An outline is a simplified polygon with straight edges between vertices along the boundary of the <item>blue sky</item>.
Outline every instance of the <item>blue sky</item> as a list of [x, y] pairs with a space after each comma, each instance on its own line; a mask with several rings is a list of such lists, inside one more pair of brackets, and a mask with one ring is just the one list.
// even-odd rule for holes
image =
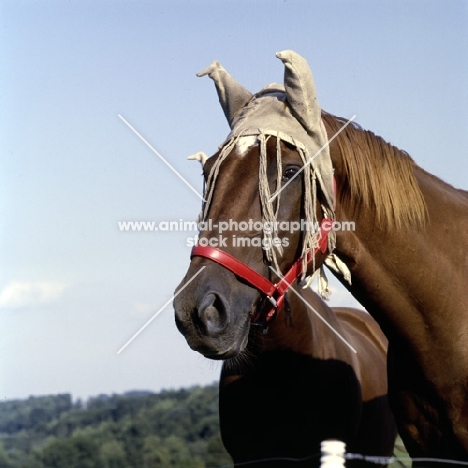
[[[419, 165], [455, 186], [467, 189], [468, 107], [468, 4], [464, 1], [366, 1], [346, 0], [292, 1], [28, 1], [0, 1], [0, 86], [3, 91], [0, 119], [0, 398], [7, 399], [67, 391], [77, 397], [139, 389], [157, 390], [215, 381], [221, 367], [191, 351], [175, 327], [170, 306], [119, 356], [116, 351], [170, 298], [188, 266], [187, 233], [119, 233], [118, 220], [195, 220], [200, 208], [199, 199], [117, 118], [120, 113], [198, 190], [203, 190], [199, 164], [185, 160], [187, 156], [201, 150], [211, 155], [229, 132], [211, 80], [194, 76], [217, 58], [239, 82], [254, 92], [271, 82], [282, 82], [283, 69], [274, 52], [293, 48], [307, 59], [315, 77], [319, 100], [326, 111], [351, 118], [411, 154]], [[353, 299], [337, 288], [330, 304], [353, 304]]]

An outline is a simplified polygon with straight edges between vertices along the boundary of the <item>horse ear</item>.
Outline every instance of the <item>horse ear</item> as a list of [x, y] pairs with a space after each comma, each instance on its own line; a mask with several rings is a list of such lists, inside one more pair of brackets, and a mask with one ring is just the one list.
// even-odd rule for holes
[[252, 95], [249, 91], [237, 82], [231, 76], [218, 61], [214, 61], [208, 68], [197, 74], [198, 78], [207, 75], [214, 81], [218, 94], [219, 100], [225, 115], [231, 128], [235, 117], [236, 113], [242, 109], [247, 103], [251, 99]]
[[296, 117], [308, 132], [315, 133], [320, 128], [321, 122], [321, 109], [316, 97], [316, 91], [313, 76], [306, 60], [294, 51], [290, 50], [276, 53], [276, 55], [285, 65], [284, 83], [287, 99]]

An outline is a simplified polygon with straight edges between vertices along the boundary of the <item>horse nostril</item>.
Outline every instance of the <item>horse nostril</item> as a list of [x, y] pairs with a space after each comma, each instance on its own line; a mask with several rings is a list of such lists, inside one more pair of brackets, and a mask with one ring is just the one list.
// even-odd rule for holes
[[227, 314], [223, 302], [219, 296], [213, 293], [208, 293], [203, 299], [198, 309], [198, 316], [203, 325], [208, 333], [209, 334], [218, 334], [223, 331], [227, 324]]

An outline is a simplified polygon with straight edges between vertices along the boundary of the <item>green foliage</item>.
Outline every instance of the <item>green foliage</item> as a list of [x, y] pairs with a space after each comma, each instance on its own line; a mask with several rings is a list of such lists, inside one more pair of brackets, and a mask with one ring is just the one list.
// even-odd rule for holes
[[44, 447], [41, 454], [43, 465], [48, 468], [61, 468], [65, 467], [72, 468], [101, 468], [102, 466], [99, 455], [99, 447], [97, 443], [91, 439], [83, 436], [72, 436], [71, 438], [65, 439], [58, 439], [51, 442]]
[[125, 468], [129, 465], [124, 448], [123, 448], [122, 444], [113, 439], [103, 443], [100, 450], [100, 457], [102, 464], [102, 468]]
[[147, 392], [134, 392], [123, 395], [100, 396], [89, 400], [85, 406], [80, 403], [73, 405], [70, 395], [34, 397], [21, 401], [17, 400], [0, 403], [0, 436], [3, 443], [0, 447], [0, 468], [154, 468], [158, 467], [177, 468], [212, 468], [230, 464], [231, 460], [221, 443], [218, 418], [218, 385], [172, 391], [164, 391], [158, 394]]
[[13, 462], [10, 458], [3, 446], [4, 445], [0, 445], [0, 468], [13, 468], [14, 466]]
[[45, 424], [60, 416], [63, 413], [69, 411], [72, 407], [72, 399], [70, 394], [62, 394], [54, 396], [29, 397], [27, 400], [13, 400], [0, 403], [0, 433], [14, 434], [23, 430], [28, 430]]

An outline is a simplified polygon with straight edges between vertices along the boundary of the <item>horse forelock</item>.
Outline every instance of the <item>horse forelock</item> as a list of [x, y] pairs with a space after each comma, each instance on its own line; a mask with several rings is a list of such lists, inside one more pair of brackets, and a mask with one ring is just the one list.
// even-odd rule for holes
[[[358, 124], [353, 123], [345, 128], [335, 139], [341, 153], [344, 175], [344, 182], [338, 202], [350, 210], [352, 214], [358, 215], [363, 210], [370, 210], [382, 228], [392, 229], [423, 224], [426, 217], [426, 208], [424, 199], [414, 173], [415, 163], [408, 154], [392, 145], [370, 131], [362, 129]], [[346, 119], [322, 112], [322, 117], [334, 134], [346, 123]]]
[[[309, 163], [310, 155], [305, 146], [280, 132], [258, 130], [251, 133], [247, 131], [231, 137], [220, 148], [219, 154], [208, 175], [205, 192], [205, 203], [201, 216], [201, 220], [207, 220], [209, 210], [213, 200], [214, 191], [219, 175], [222, 163], [229, 157], [243, 157], [247, 151], [254, 146], [258, 146], [259, 158], [259, 167], [258, 180], [259, 194], [264, 230], [263, 239], [271, 245], [274, 238], [278, 237], [278, 222], [277, 218], [281, 199], [282, 161], [281, 142], [292, 144], [298, 153], [304, 165], [303, 172], [304, 190], [303, 204], [304, 216], [308, 225], [316, 225], [318, 221], [316, 211], [318, 183], [317, 184], [318, 170]], [[270, 190], [267, 172], [267, 161], [268, 157], [267, 143], [271, 137], [275, 139], [276, 154], [275, 155], [277, 172], [276, 177], [276, 186], [277, 194], [273, 203], [271, 199], [273, 194]], [[305, 278], [307, 267], [307, 254], [318, 247], [318, 233], [313, 230], [306, 230], [302, 238], [303, 275], [301, 279]], [[265, 255], [275, 268], [279, 270], [277, 254], [282, 255], [283, 251], [281, 245], [275, 245], [270, 249], [265, 250]], [[329, 248], [331, 252], [334, 248], [335, 238], [332, 231], [329, 235]], [[323, 212], [329, 217], [334, 217], [334, 213], [322, 205]], [[267, 229], [266, 225], [272, 227]]]

